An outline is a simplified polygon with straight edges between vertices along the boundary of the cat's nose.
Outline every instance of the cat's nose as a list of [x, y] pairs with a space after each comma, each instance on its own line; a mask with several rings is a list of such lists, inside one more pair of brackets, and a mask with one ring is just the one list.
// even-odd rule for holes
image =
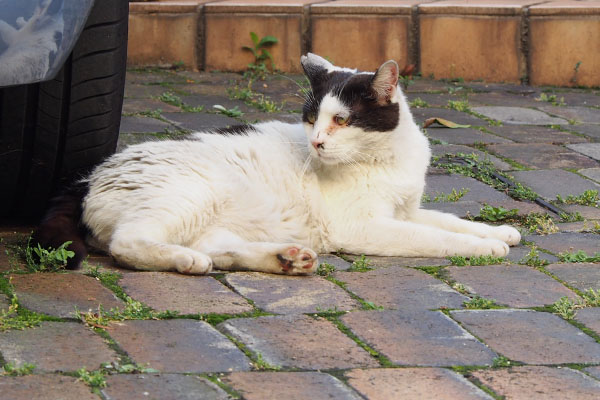
[[323, 149], [324, 145], [323, 141], [318, 139], [315, 139], [311, 140], [311, 142], [312, 146], [316, 149], [315, 150]]

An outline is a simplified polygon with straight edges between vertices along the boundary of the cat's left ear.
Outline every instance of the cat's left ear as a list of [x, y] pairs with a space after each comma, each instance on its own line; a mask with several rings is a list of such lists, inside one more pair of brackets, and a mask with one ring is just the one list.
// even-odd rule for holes
[[379, 103], [384, 104], [389, 102], [395, 96], [399, 74], [399, 66], [395, 61], [389, 60], [380, 66], [373, 78], [371, 83], [371, 87]]

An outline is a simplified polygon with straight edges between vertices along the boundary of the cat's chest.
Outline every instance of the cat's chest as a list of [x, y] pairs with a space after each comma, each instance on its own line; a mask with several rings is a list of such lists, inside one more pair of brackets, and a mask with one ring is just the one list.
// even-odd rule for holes
[[320, 189], [328, 215], [340, 216], [354, 214], [366, 216], [372, 216], [376, 214], [393, 212], [395, 208], [405, 203], [420, 193], [424, 184], [422, 177], [393, 169], [372, 169], [342, 176], [328, 176], [320, 180]]

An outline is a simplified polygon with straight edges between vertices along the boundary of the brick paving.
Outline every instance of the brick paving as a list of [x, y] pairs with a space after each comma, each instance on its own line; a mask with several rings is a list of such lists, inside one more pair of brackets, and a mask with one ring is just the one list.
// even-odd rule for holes
[[[353, 255], [324, 255], [320, 260], [336, 267], [330, 276], [290, 277], [254, 273], [217, 271], [206, 277], [189, 277], [171, 273], [134, 272], [119, 268], [109, 257], [93, 253], [88, 264], [98, 266], [99, 279], [85, 275], [85, 270], [62, 273], [25, 273], [27, 268], [14, 249], [32, 229], [28, 223], [0, 225], [0, 367], [35, 365], [33, 375], [13, 376], [0, 372], [0, 397], [13, 399], [226, 398], [261, 399], [373, 399], [410, 398], [487, 399], [504, 395], [506, 399], [567, 398], [599, 398], [600, 388], [600, 306], [578, 309], [572, 324], [553, 312], [552, 303], [564, 296], [576, 300], [583, 290], [600, 289], [600, 264], [593, 259], [583, 263], [559, 262], [558, 253], [582, 250], [590, 256], [600, 251], [598, 204], [554, 204], [565, 212], [580, 214], [584, 221], [559, 223], [560, 217], [530, 201], [522, 201], [475, 178], [454, 174], [433, 166], [426, 191], [432, 200], [423, 206], [471, 217], [478, 215], [483, 204], [519, 209], [520, 220], [508, 221], [521, 226], [525, 243], [511, 249], [507, 262], [498, 265], [457, 267], [444, 258], [367, 257], [371, 269], [361, 272], [352, 268]], [[429, 128], [433, 155], [473, 153], [549, 200], [600, 188], [598, 103], [600, 93], [597, 89], [541, 88], [507, 84], [457, 83], [417, 79], [408, 88], [410, 100], [420, 98], [429, 104], [414, 111], [418, 123], [429, 117], [440, 117], [472, 126], [459, 129]], [[268, 113], [229, 96], [226, 89], [246, 84], [239, 73], [199, 73], [170, 70], [139, 70], [129, 72], [119, 148], [142, 141], [184, 137], [187, 131], [269, 119], [298, 120], [302, 104], [296, 82], [304, 82], [299, 75], [272, 76], [251, 86], [278, 104], [287, 101], [280, 112]], [[126, 319], [87, 326], [75, 316], [74, 310], [97, 312], [100, 304], [104, 310], [119, 306]], [[561, 232], [543, 235], [532, 233], [524, 220], [531, 213], [549, 213]], [[107, 387], [92, 388], [74, 375], [82, 367], [102, 373]], [[494, 300], [504, 308], [489, 310], [466, 309], [464, 303], [477, 295]], [[145, 366], [159, 371], [133, 374], [101, 366], [106, 363]], [[158, 99], [166, 92], [179, 96], [187, 107], [204, 106], [193, 113]], [[547, 266], [519, 265], [535, 244]], [[239, 108], [244, 114], [234, 118], [215, 113], [213, 104]], [[433, 199], [467, 187], [470, 191], [457, 202]], [[14, 292], [20, 305], [19, 316], [7, 315], [8, 299]], [[155, 311], [128, 314], [137, 303], [126, 305], [126, 295]], [[467, 101], [474, 112], [449, 109], [448, 100]], [[564, 97], [564, 107], [542, 101], [541, 92]], [[4, 324], [4, 320], [16, 325], [26, 320], [34, 326], [20, 330]], [[492, 366], [499, 355], [507, 358], [512, 366]], [[500, 126], [481, 115], [505, 122]], [[115, 272], [120, 279], [109, 280]]]

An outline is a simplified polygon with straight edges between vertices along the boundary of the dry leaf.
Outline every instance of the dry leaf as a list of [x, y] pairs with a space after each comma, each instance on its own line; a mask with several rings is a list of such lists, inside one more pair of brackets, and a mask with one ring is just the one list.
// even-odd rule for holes
[[428, 127], [434, 123], [437, 123], [445, 127], [453, 129], [460, 128], [470, 128], [470, 125], [464, 125], [453, 122], [442, 118], [434, 117], [433, 118], [429, 118], [424, 121], [423, 128], [424, 129]]

